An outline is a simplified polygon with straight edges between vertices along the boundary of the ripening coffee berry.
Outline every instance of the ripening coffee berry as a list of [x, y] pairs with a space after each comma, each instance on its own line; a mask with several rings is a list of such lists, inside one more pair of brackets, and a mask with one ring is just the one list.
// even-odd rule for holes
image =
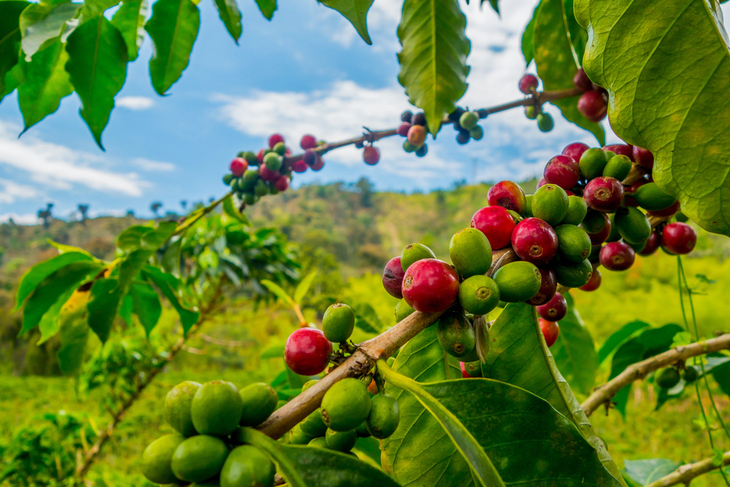
[[472, 140], [477, 140], [477, 141], [482, 139], [484, 134], [482, 127], [478, 125], [477, 125], [469, 131], [470, 136]]
[[563, 224], [554, 229], [558, 239], [558, 254], [562, 261], [575, 263], [579, 263], [588, 258], [591, 251], [591, 242], [587, 233], [582, 229], [575, 225]]
[[499, 288], [501, 300], [505, 302], [518, 302], [527, 301], [533, 298], [540, 289], [542, 281], [542, 276], [538, 268], [533, 263], [522, 261], [517, 261], [504, 265], [498, 269], [494, 276], [494, 280]]
[[424, 143], [422, 146], [415, 151], [416, 156], [420, 158], [420, 157], [424, 157], [428, 152], [428, 145]]
[[542, 112], [537, 115], [537, 121], [538, 129], [542, 132], [550, 132], [554, 127], [554, 121], [551, 115], [547, 113]]
[[300, 142], [300, 146], [303, 150], [312, 149], [316, 147], [317, 145], [317, 141], [315, 137], [311, 135], [305, 135], [301, 138]]
[[347, 304], [341, 303], [337, 303], [328, 307], [323, 316], [322, 321], [322, 328], [325, 338], [331, 342], [339, 343], [346, 342], [349, 338], [354, 330], [355, 318], [354, 312]]
[[674, 204], [667, 208], [662, 210], [649, 211], [646, 213], [650, 216], [663, 217], [669, 217], [673, 216], [679, 212], [680, 208], [680, 203], [678, 199]]
[[584, 285], [578, 289], [589, 292], [594, 291], [600, 287], [601, 281], [601, 275], [600, 270], [594, 267], [592, 276], [588, 282]]
[[669, 367], [658, 371], [655, 375], [655, 381], [658, 387], [665, 389], [670, 389], [678, 384], [680, 380], [680, 375], [678, 371], [675, 367]]
[[584, 178], [591, 180], [602, 175], [603, 170], [608, 161], [606, 154], [606, 152], [599, 148], [590, 148], [583, 153], [579, 161], [579, 169]]
[[284, 142], [279, 142], [273, 147], [273, 151], [277, 154], [281, 156], [284, 156], [287, 152], [288, 150], [285, 145]]
[[322, 331], [312, 328], [300, 328], [292, 333], [287, 339], [285, 347], [285, 361], [289, 368], [297, 374], [309, 376], [321, 373], [326, 367], [329, 361], [329, 356], [332, 351], [332, 345], [325, 337]]
[[407, 137], [409, 129], [410, 129], [412, 125], [411, 124], [407, 122], [403, 122], [398, 128], [397, 130], [397, 134], [403, 137]]
[[360, 380], [352, 378], [345, 378], [335, 383], [325, 394], [321, 403], [321, 415], [324, 422], [331, 430], [341, 432], [353, 430], [366, 420], [371, 410], [371, 398], [366, 386]]
[[413, 115], [412, 111], [408, 110], [407, 110], [402, 113], [400, 118], [402, 122], [407, 123], [411, 123], [413, 116]]
[[592, 83], [586, 74], [582, 67], [577, 70], [577, 71], [573, 79], [574, 86], [585, 92], [586, 91], [592, 90]]
[[550, 347], [556, 342], [559, 335], [559, 326], [556, 322], [552, 321], [548, 321], [540, 317], [538, 320], [539, 325], [547, 346]]
[[164, 412], [166, 421], [178, 432], [186, 437], [192, 436], [196, 434], [191, 415], [191, 410], [193, 399], [198, 390], [202, 386], [198, 382], [184, 381], [171, 389], [167, 394], [164, 405]]
[[278, 143], [284, 143], [284, 138], [282, 135], [278, 134], [274, 134], [269, 137], [268, 142], [269, 144], [269, 148], [273, 149], [276, 145]]
[[[607, 154], [612, 156], [607, 158], [609, 159], [615, 155], [622, 155], [628, 157], [633, 162], [633, 146], [626, 144], [611, 144], [603, 147], [602, 149], [607, 152]], [[611, 151], [614, 155], [610, 155]]]
[[555, 274], [551, 268], [544, 267], [539, 269], [541, 274], [541, 283], [539, 291], [526, 303], [536, 306], [542, 305], [550, 301], [555, 295], [557, 287], [557, 282]]
[[431, 258], [416, 261], [407, 269], [402, 286], [403, 297], [408, 304], [418, 311], [430, 313], [446, 310], [458, 298], [459, 284], [459, 278], [454, 267], [442, 261]]
[[534, 217], [541, 219], [553, 226], [557, 226], [565, 217], [568, 211], [569, 201], [567, 193], [563, 189], [556, 185], [548, 183], [539, 188], [533, 196], [531, 210]]
[[539, 113], [538, 109], [533, 105], [525, 106], [525, 110], [524, 108], [526, 118], [527, 118], [531, 120], [535, 120], [537, 117]]
[[638, 164], [643, 167], [647, 169], [652, 169], [654, 164], [654, 157], [651, 151], [642, 148], [634, 145], [632, 150], [633, 156], [633, 160]]
[[309, 166], [313, 166], [316, 162], [318, 158], [318, 154], [311, 149], [306, 149], [302, 160]]
[[[270, 169], [267, 165], [263, 164], [259, 166], [258, 173], [259, 177], [263, 180], [272, 182], [277, 180], [280, 176], [279, 170], [274, 170]], [[280, 158], [277, 154], [273, 154], [275, 157]]]
[[490, 267], [492, 262], [492, 250], [488, 239], [482, 232], [474, 228], [468, 228], [460, 231], [453, 235], [449, 247], [449, 255], [454, 266], [461, 277], [466, 278], [476, 275], [481, 275], [486, 274]]
[[576, 287], [580, 287], [588, 283], [592, 276], [593, 268], [589, 260], [587, 259], [579, 263], [554, 263], [553, 268], [558, 284], [571, 288]]
[[526, 74], [519, 80], [519, 90], [524, 94], [528, 95], [537, 89], [538, 85], [538, 81], [537, 77], [531, 74]]
[[516, 225], [515, 221], [505, 208], [498, 206], [490, 206], [481, 209], [476, 212], [472, 218], [471, 223], [471, 227], [480, 230], [487, 238], [491, 246], [492, 250], [497, 250], [505, 247], [510, 244], [513, 231]]
[[545, 168], [544, 173], [544, 177], [547, 183], [554, 184], [566, 190], [568, 190], [577, 184], [581, 175], [578, 163], [573, 158], [563, 155], [559, 155], [550, 159]]
[[697, 235], [694, 229], [688, 224], [680, 222], [673, 222], [666, 226], [662, 229], [661, 245], [664, 249], [675, 255], [681, 255], [690, 253], [695, 247], [697, 239]]
[[464, 280], [459, 287], [459, 301], [463, 309], [467, 312], [476, 315], [485, 315], [494, 309], [498, 304], [500, 300], [500, 292], [494, 280], [485, 275], [475, 275]]
[[143, 474], [149, 481], [159, 484], [164, 484], [177, 483], [178, 480], [171, 468], [171, 463], [173, 455], [177, 448], [186, 438], [176, 433], [162, 436], [147, 446], [143, 453], [141, 470]]
[[595, 122], [599, 122], [605, 118], [607, 114], [607, 103], [603, 94], [597, 91], [590, 90], [585, 92], [578, 100], [578, 110], [590, 121]]
[[325, 437], [327, 447], [332, 450], [347, 453], [354, 447], [358, 437], [356, 430], [351, 430], [343, 432], [337, 432], [328, 428]]
[[424, 144], [426, 139], [427, 131], [425, 127], [420, 125], [412, 125], [408, 132], [407, 138], [410, 143], [417, 147], [419, 147]]
[[401, 257], [394, 257], [385, 266], [382, 276], [383, 285], [386, 291], [392, 296], [398, 299], [402, 299], [403, 296], [401, 288], [405, 273], [401, 265]]
[[563, 224], [579, 225], [583, 222], [588, 212], [588, 207], [584, 200], [581, 196], [571, 195], [568, 198], [568, 209], [565, 216], [561, 222]]
[[604, 242], [606, 242], [610, 235], [612, 230], [612, 225], [609, 219], [604, 227], [601, 231], [594, 233], [588, 233], [589, 238], [592, 246], [600, 245]]
[[202, 435], [225, 436], [233, 432], [238, 425], [242, 416], [243, 404], [239, 391], [233, 383], [222, 381], [212, 381], [204, 384], [198, 388], [191, 404], [191, 418], [196, 431]]
[[[219, 481], [215, 485], [222, 487], [256, 486], [265, 487], [274, 487], [275, 467], [265, 454], [256, 447], [249, 445], [243, 445], [234, 448], [228, 455], [220, 473]], [[195, 486], [210, 486], [208, 482], [201, 484], [192, 484]]]
[[475, 112], [468, 111], [463, 113], [459, 119], [459, 123], [461, 127], [467, 130], [470, 130], [477, 126], [479, 119], [479, 115]]
[[635, 192], [633, 197], [638, 205], [643, 208], [650, 211], [658, 211], [666, 209], [672, 206], [676, 201], [675, 197], [665, 192], [654, 182], [649, 182], [639, 187]]
[[286, 191], [289, 187], [290, 182], [290, 178], [288, 176], [282, 175], [275, 181], [274, 186], [275, 189], [280, 192]]
[[324, 167], [324, 161], [321, 156], [317, 153], [316, 158], [316, 159], [314, 163], [311, 167], [312, 170], [316, 172], [320, 170]]
[[577, 142], [568, 145], [563, 149], [562, 154], [563, 155], [570, 157], [575, 161], [578, 162], [585, 151], [589, 149], [589, 146], [583, 143]]
[[544, 221], [538, 218], [533, 217], [522, 220], [515, 228], [512, 234], [512, 246], [515, 252], [522, 260], [536, 264], [544, 264], [554, 257], [558, 249], [558, 239], [556, 234], [552, 227]]
[[366, 146], [363, 151], [363, 159], [366, 164], [370, 165], [374, 165], [378, 163], [380, 156], [380, 152], [376, 147], [372, 146]]
[[464, 145], [469, 142], [469, 141], [471, 137], [470, 132], [465, 130], [461, 129], [457, 135], [456, 140], [458, 144], [463, 145]]
[[628, 269], [633, 265], [635, 258], [635, 251], [627, 244], [623, 242], [612, 242], [605, 245], [601, 250], [599, 255], [600, 263], [607, 269], [613, 271], [622, 271]]
[[620, 206], [623, 199], [624, 190], [621, 182], [614, 178], [608, 177], [597, 177], [588, 183], [584, 191], [584, 198], [589, 208], [605, 212], [610, 212], [615, 210]]
[[216, 437], [205, 435], [198, 435], [187, 439], [178, 446], [171, 459], [171, 467], [174, 474], [178, 479], [190, 482], [201, 482], [215, 476], [221, 471], [229, 452], [224, 441]]
[[695, 382], [700, 376], [700, 374], [697, 367], [693, 366], [687, 366], [683, 374], [682, 373], [682, 378], [686, 383], [690, 384]]
[[248, 164], [246, 160], [240, 157], [237, 157], [231, 161], [230, 166], [230, 170], [234, 177], [241, 177], [248, 167]]
[[521, 213], [525, 207], [525, 194], [521, 187], [512, 181], [500, 181], [490, 188], [487, 197], [489, 206], [498, 206]]
[[652, 232], [651, 225], [646, 217], [638, 208], [629, 207], [627, 208], [619, 208], [614, 215], [614, 223], [623, 239], [627, 242], [633, 244], [638, 244], [646, 241], [650, 236]]
[[655, 253], [659, 247], [661, 240], [661, 236], [656, 231], [652, 231], [643, 248], [638, 254], [644, 256], [649, 256]]
[[602, 176], [612, 177], [622, 182], [628, 175], [632, 167], [632, 163], [628, 157], [623, 155], [616, 155], [610, 159], [604, 168]]
[[465, 316], [462, 310], [453, 310], [446, 313], [439, 318], [437, 325], [437, 335], [439, 343], [443, 349], [450, 355], [462, 359], [470, 358], [474, 353], [476, 342], [476, 337], [473, 326]]
[[419, 112], [415, 114], [414, 115], [411, 121], [411, 123], [414, 125], [424, 126], [425, 127], [427, 123], [425, 113], [423, 112]]
[[402, 252], [400, 261], [403, 271], [406, 271], [415, 262], [422, 259], [435, 259], [435, 255], [429, 247], [419, 243], [414, 243], [406, 246]]
[[263, 383], [254, 383], [245, 387], [240, 390], [240, 395], [244, 406], [243, 409], [240, 425], [254, 427], [259, 425], [271, 415], [276, 409], [278, 404], [278, 394], [269, 384]]
[[610, 219], [606, 213], [593, 210], [589, 210], [581, 224], [581, 227], [588, 233], [597, 233], [603, 231], [606, 226], [610, 224]]
[[281, 167], [283, 163], [282, 157], [278, 154], [274, 152], [270, 152], [264, 156], [264, 164], [269, 170], [277, 172]]
[[303, 159], [300, 159], [292, 164], [292, 169], [294, 172], [301, 173], [305, 172], [308, 168], [309, 167]]
[[564, 318], [567, 312], [567, 302], [563, 295], [558, 293], [547, 303], [537, 307], [538, 314], [544, 319], [548, 321], [559, 321]]
[[390, 437], [396, 430], [399, 424], [400, 416], [399, 405], [395, 398], [386, 394], [378, 394], [371, 398], [371, 409], [366, 422], [367, 429], [371, 436], [378, 439], [382, 439]]

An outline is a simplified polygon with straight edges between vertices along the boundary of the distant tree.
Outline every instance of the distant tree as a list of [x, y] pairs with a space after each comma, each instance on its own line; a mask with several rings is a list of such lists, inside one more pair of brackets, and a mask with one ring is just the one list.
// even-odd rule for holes
[[163, 205], [163, 203], [159, 201], [154, 201], [150, 206], [151, 211], [154, 213], [156, 217], [159, 217], [159, 211], [160, 209]]
[[52, 215], [52, 209], [54, 205], [53, 203], [47, 203], [46, 209], [42, 209], [38, 211], [38, 218], [43, 220], [43, 224], [44, 228], [48, 229], [53, 218]]
[[188, 202], [187, 200], [181, 200], [180, 203], [180, 205], [184, 211], [187, 208]]
[[373, 201], [372, 201], [374, 185], [367, 178], [363, 177], [357, 182], [355, 186], [359, 189], [360, 195], [360, 202], [361, 206], [368, 208], [373, 206]]
[[89, 204], [78, 204], [78, 211], [81, 217], [81, 222], [85, 225], [86, 225], [86, 221], [88, 217]]
[[135, 213], [134, 210], [129, 209], [128, 211], [127, 209], [126, 216], [129, 217], [133, 218], [135, 217]]

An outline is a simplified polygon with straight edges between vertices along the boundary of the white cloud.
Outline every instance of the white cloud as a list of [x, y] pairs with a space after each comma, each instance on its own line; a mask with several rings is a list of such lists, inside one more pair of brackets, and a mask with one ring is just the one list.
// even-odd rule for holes
[[119, 193], [131, 196], [142, 196], [142, 188], [150, 184], [142, 180], [134, 173], [118, 173], [98, 168], [107, 161], [99, 156], [71, 149], [61, 145], [44, 141], [27, 133], [18, 140], [19, 127], [0, 121], [0, 166], [7, 166], [23, 172], [27, 172], [30, 180], [57, 189], [70, 190], [79, 185], [95, 190]]
[[14, 202], [18, 199], [24, 199], [38, 197], [39, 195], [36, 189], [30, 186], [19, 184], [13, 181], [5, 179], [0, 179], [0, 203], [4, 203], [9, 204]]
[[126, 97], [121, 97], [115, 100], [115, 106], [125, 108], [136, 111], [145, 110], [151, 108], [155, 103], [152, 98], [137, 96], [124, 96]]
[[132, 160], [133, 164], [137, 166], [141, 169], [147, 171], [160, 171], [167, 172], [175, 170], [175, 165], [168, 162], [156, 161], [143, 158], [136, 158]]
[[32, 213], [26, 214], [8, 213], [0, 214], [0, 223], [5, 223], [12, 219], [16, 224], [23, 225], [34, 225], [38, 223], [38, 219], [37, 215]]

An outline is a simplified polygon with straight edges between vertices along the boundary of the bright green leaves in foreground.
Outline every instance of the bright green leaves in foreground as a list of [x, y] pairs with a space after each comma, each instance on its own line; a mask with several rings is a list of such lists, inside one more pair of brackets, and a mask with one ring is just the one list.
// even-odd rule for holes
[[368, 44], [373, 44], [368, 33], [366, 20], [367, 14], [374, 0], [321, 0], [320, 3], [339, 12], [353, 25], [362, 39]]
[[465, 61], [470, 51], [470, 41], [465, 37], [466, 18], [459, 8], [458, 0], [431, 1], [427, 0], [404, 0], [402, 16], [397, 32], [402, 48], [398, 56], [400, 65], [399, 82], [405, 89], [411, 103], [424, 111], [427, 119], [430, 132], [435, 135], [439, 130], [443, 118], [455, 109], [455, 104], [464, 94], [467, 88], [466, 77], [470, 70]]
[[215, 0], [215, 4], [221, 19], [229, 33], [237, 44], [242, 32], [242, 26], [241, 22], [242, 16], [235, 0]]
[[0, 4], [0, 97], [5, 92], [5, 84], [4, 80], [6, 73], [10, 71], [18, 62], [18, 57], [17, 53], [21, 39], [21, 35], [19, 23], [19, 18], [22, 12], [30, 3], [23, 1], [7, 1]]
[[[543, 82], [545, 90], [574, 89], [573, 78], [580, 65], [579, 62], [582, 56], [582, 48], [585, 44], [585, 32], [577, 23], [570, 8], [566, 9], [563, 0], [541, 0], [530, 23], [523, 39], [523, 49], [533, 55], [539, 77]], [[566, 119], [591, 132], [601, 145], [605, 144], [605, 132], [600, 124], [591, 122], [582, 115], [577, 107], [578, 96], [551, 102], [559, 108]], [[529, 35], [530, 27], [532, 31], [532, 39]]]
[[682, 0], [670, 2], [659, 0], [576, 0], [575, 8], [577, 20], [588, 30], [590, 40], [584, 59], [584, 66], [591, 79], [608, 89], [610, 94], [609, 116], [613, 130], [625, 141], [651, 150], [656, 158], [652, 176], [660, 187], [680, 199], [682, 211], [708, 231], [730, 235], [730, 99], [725, 95], [730, 81], [730, 53], [727, 33], [707, 0]]
[[153, 16], [147, 23], [145, 28], [155, 44], [155, 53], [150, 62], [150, 74], [153, 86], [159, 95], [164, 95], [167, 91], [180, 77], [188, 65], [191, 52], [199, 31], [200, 19], [200, 13], [198, 7], [190, 0], [159, 0], [153, 4]]
[[112, 23], [121, 33], [127, 46], [128, 56], [129, 61], [134, 61], [137, 57], [144, 38], [144, 26], [149, 9], [147, 0], [124, 0], [112, 19]]

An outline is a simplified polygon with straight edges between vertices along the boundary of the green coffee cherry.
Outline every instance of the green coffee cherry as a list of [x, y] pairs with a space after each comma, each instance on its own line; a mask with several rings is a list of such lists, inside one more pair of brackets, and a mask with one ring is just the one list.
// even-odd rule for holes
[[354, 447], [358, 437], [356, 430], [351, 430], [343, 432], [338, 432], [328, 429], [325, 436], [326, 444], [329, 449], [345, 453], [349, 452]]
[[240, 390], [240, 395], [242, 400], [243, 406], [240, 425], [253, 427], [257, 426], [267, 419], [276, 409], [278, 402], [278, 395], [274, 389], [269, 385], [265, 383], [255, 383], [247, 386]]
[[275, 172], [279, 170], [283, 163], [283, 159], [278, 153], [272, 152], [265, 155], [263, 160], [266, 167], [270, 170]]
[[462, 114], [459, 120], [461, 127], [467, 130], [471, 130], [476, 127], [479, 120], [479, 115], [475, 112], [471, 112], [467, 111]]
[[179, 384], [169, 391], [166, 397], [164, 407], [166, 420], [175, 430], [186, 437], [192, 436], [196, 434], [191, 415], [191, 410], [193, 399], [195, 395], [201, 386], [199, 383], [186, 381]]
[[403, 144], [403, 148], [405, 152], [410, 153], [414, 152], [420, 148], [407, 140], [405, 140]]
[[283, 156], [286, 152], [286, 147], [284, 143], [282, 142], [277, 142], [273, 148], [273, 152], [281, 156]]
[[523, 217], [526, 218], [532, 217], [534, 216], [532, 212], [532, 204], [533, 196], [535, 195], [525, 195], [525, 207], [522, 213]]
[[229, 173], [230, 174], [225, 174], [223, 177], [223, 183], [226, 185], [230, 186], [235, 179], [238, 179], [233, 176], [233, 175]]
[[308, 415], [303, 422], [300, 423], [302, 432], [312, 437], [319, 437], [325, 435], [328, 426], [325, 424], [321, 414], [321, 409], [317, 409]]
[[608, 161], [606, 152], [599, 148], [590, 148], [583, 153], [579, 161], [579, 168], [582, 175], [585, 179], [591, 180], [602, 175], [604, 169]]
[[542, 112], [537, 115], [537, 121], [538, 129], [542, 132], [550, 132], [554, 126], [554, 122], [552, 117], [547, 113]]
[[264, 180], [259, 179], [256, 183], [255, 187], [254, 188], [254, 194], [259, 197], [267, 194], [271, 191], [269, 187]]
[[593, 271], [592, 265], [588, 259], [574, 265], [573, 263], [567, 264], [562, 263], [553, 265], [553, 269], [556, 275], [557, 281], [560, 284], [567, 287], [574, 288], [580, 287], [588, 283], [592, 275]]
[[371, 406], [369, 393], [366, 387], [361, 381], [351, 378], [346, 378], [335, 383], [325, 394], [321, 402], [322, 417], [326, 426], [335, 431], [346, 431], [354, 429], [367, 418]]
[[198, 435], [184, 440], [177, 448], [172, 457], [171, 464], [172, 470], [176, 477], [182, 480], [190, 482], [200, 482], [211, 478], [220, 472], [228, 455], [228, 449], [223, 441], [216, 437], [205, 435]]
[[311, 447], [323, 449], [329, 449], [325, 437], [320, 437], [314, 438], [309, 442], [308, 446]]
[[565, 216], [560, 224], [580, 225], [585, 218], [588, 212], [588, 208], [586, 202], [582, 197], [574, 195], [568, 196], [568, 209]]
[[306, 382], [302, 385], [301, 392], [303, 392], [305, 391], [314, 385], [319, 381], [317, 380], [310, 380]]
[[519, 261], [506, 264], [495, 273], [494, 278], [500, 292], [500, 299], [505, 302], [520, 302], [529, 300], [539, 291], [542, 281], [542, 277], [540, 271], [534, 264], [523, 261]]
[[396, 323], [400, 322], [408, 316], [415, 312], [415, 309], [409, 306], [405, 300], [400, 300], [396, 305], [395, 309], [395, 313]]
[[399, 424], [400, 417], [399, 406], [395, 398], [386, 394], [377, 394], [371, 400], [371, 410], [366, 422], [367, 429], [374, 438], [381, 439], [390, 437], [396, 430]]
[[256, 183], [259, 179], [259, 174], [257, 170], [252, 170], [248, 169], [243, 175], [241, 179], [242, 183], [240, 188], [245, 191], [254, 190]]
[[256, 166], [259, 164], [257, 156], [255, 153], [248, 151], [243, 153], [241, 156], [242, 157], [247, 161], [249, 165], [253, 165]]
[[203, 384], [197, 391], [193, 399], [191, 407], [191, 417], [196, 431], [202, 435], [226, 436], [234, 431], [238, 425], [242, 415], [243, 402], [237, 388], [232, 383], [223, 381], [214, 381]]
[[608, 177], [612, 177], [622, 182], [628, 175], [632, 166], [631, 160], [626, 155], [616, 155], [610, 159], [604, 168], [602, 175]]
[[619, 208], [616, 212], [614, 218], [614, 222], [617, 229], [620, 234], [627, 243], [634, 244], [644, 243], [650, 237], [652, 229], [650, 223], [644, 214], [636, 208], [631, 207]]
[[477, 140], [477, 141], [482, 139], [484, 134], [482, 127], [481, 127], [477, 125], [469, 131], [470, 137], [475, 140]]
[[439, 318], [437, 328], [437, 334], [438, 340], [443, 349], [449, 354], [455, 357], [460, 358], [470, 356], [473, 351], [476, 344], [476, 338], [473, 327], [461, 310], [446, 313]]
[[621, 237], [618, 227], [615, 222], [615, 215], [610, 213], [609, 219], [611, 226], [611, 230], [609, 235], [606, 241], [607, 243], [619, 241]]
[[353, 311], [347, 304], [341, 303], [337, 303], [328, 307], [324, 314], [322, 321], [322, 330], [327, 340], [337, 343], [346, 342], [353, 332], [355, 323], [355, 316]]
[[167, 484], [176, 483], [178, 480], [172, 470], [171, 465], [172, 457], [175, 451], [178, 447], [185, 439], [183, 436], [177, 433], [167, 435], [163, 436], [151, 443], [144, 451], [142, 458], [142, 472], [145, 477], [153, 483], [162, 484]]
[[525, 116], [529, 119], [533, 120], [537, 118], [539, 112], [538, 111], [534, 105], [530, 105], [525, 107]]
[[657, 183], [651, 182], [639, 187], [633, 195], [636, 202], [640, 207], [650, 211], [659, 211], [670, 207], [676, 202], [676, 198], [666, 193], [658, 187]]
[[309, 443], [313, 438], [312, 436], [308, 435], [302, 431], [300, 423], [290, 430], [289, 437], [289, 443], [297, 445], [305, 445]]
[[574, 225], [563, 224], [554, 229], [558, 238], [558, 255], [564, 261], [571, 263], [580, 263], [589, 257], [591, 250], [591, 242], [587, 233], [582, 229]]
[[680, 376], [679, 372], [676, 368], [672, 367], [668, 367], [659, 371], [655, 377], [655, 381], [658, 387], [665, 389], [670, 389], [677, 385], [680, 380]]
[[235, 448], [231, 451], [225, 461], [220, 473], [220, 487], [246, 487], [250, 486], [265, 487], [273, 487], [274, 481], [275, 470], [274, 466], [267, 456], [256, 447], [249, 445], [244, 445]]
[[463, 281], [459, 288], [459, 301], [464, 310], [475, 315], [485, 315], [494, 309], [500, 301], [500, 292], [499, 288], [494, 280], [484, 275], [475, 275]]
[[251, 193], [244, 193], [244, 195], [243, 199], [244, 203], [248, 205], [252, 205], [256, 203], [258, 201], [258, 197], [255, 194]]
[[581, 224], [582, 228], [587, 232], [593, 234], [598, 233], [604, 229], [606, 222], [604, 215], [604, 213], [593, 210], [589, 210], [583, 220]]
[[687, 366], [682, 376], [683, 380], [687, 383], [693, 383], [699, 378], [700, 374], [695, 366]]
[[408, 267], [418, 260], [435, 258], [435, 255], [431, 249], [424, 245], [419, 243], [413, 243], [405, 247], [401, 255], [401, 265], [403, 270], [407, 271]]
[[492, 261], [492, 250], [489, 241], [483, 232], [474, 228], [466, 228], [454, 234], [450, 242], [449, 249], [449, 254], [453, 264], [461, 277], [466, 278], [472, 276], [485, 274], [490, 268]]
[[567, 193], [563, 189], [556, 185], [552, 184], [545, 184], [537, 190], [532, 199], [532, 212], [535, 217], [543, 220], [553, 227], [558, 225], [566, 216], [568, 209], [569, 201]]
[[464, 368], [468, 374], [472, 377], [482, 377], [483, 375], [481, 367], [481, 361], [476, 361], [474, 362], [464, 362]]
[[364, 422], [356, 428], [356, 430], [358, 437], [364, 437], [362, 438], [370, 437], [371, 435], [367, 428], [366, 423]]

